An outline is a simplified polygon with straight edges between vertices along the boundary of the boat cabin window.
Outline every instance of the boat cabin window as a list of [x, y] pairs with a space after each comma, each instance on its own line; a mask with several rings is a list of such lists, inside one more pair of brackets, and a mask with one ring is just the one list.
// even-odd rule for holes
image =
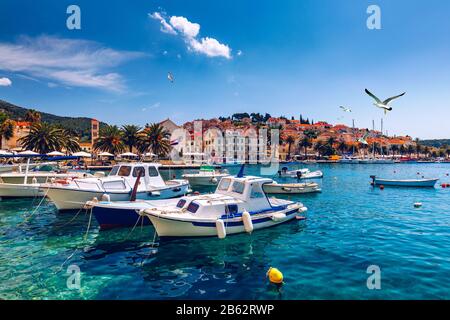
[[131, 172], [131, 167], [129, 166], [121, 166], [118, 172], [118, 176], [123, 176], [121, 177], [128, 176], [129, 176]]
[[246, 185], [242, 182], [238, 181], [234, 181], [232, 187], [232, 191], [236, 193], [242, 194], [244, 190], [245, 186]]
[[192, 213], [196, 213], [199, 207], [199, 205], [197, 203], [193, 202], [192, 202], [188, 205], [187, 210], [188, 211]]
[[177, 206], [179, 208], [183, 208], [186, 203], [186, 200], [182, 199], [178, 201]]
[[139, 177], [137, 176], [144, 177], [145, 175], [145, 168], [143, 167], [134, 167], [133, 172], [133, 177]]
[[251, 191], [250, 198], [263, 198], [265, 196], [263, 190], [262, 190], [260, 185], [258, 184], [252, 184], [251, 187]]
[[159, 176], [159, 172], [158, 171], [155, 167], [151, 166], [148, 167], [149, 175], [151, 177], [155, 177]]
[[237, 214], [238, 212], [238, 205], [234, 204], [227, 204], [225, 210], [226, 208], [226, 213], [229, 214]]
[[231, 183], [231, 179], [222, 178], [219, 185], [218, 189], [224, 191], [228, 190], [229, 187]]
[[111, 170], [109, 175], [111, 176], [115, 176], [116, 175], [118, 171], [120, 166], [113, 166]]

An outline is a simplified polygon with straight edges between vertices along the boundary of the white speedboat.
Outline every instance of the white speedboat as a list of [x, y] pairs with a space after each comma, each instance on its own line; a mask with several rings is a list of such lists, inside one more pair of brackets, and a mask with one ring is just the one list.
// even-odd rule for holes
[[216, 170], [213, 166], [205, 165], [201, 166], [199, 172], [195, 173], [187, 173], [182, 175], [182, 178], [189, 181], [190, 185], [205, 186], [216, 186], [220, 181], [224, 177], [229, 176], [229, 173], [227, 172]]
[[0, 183], [0, 198], [31, 198], [40, 196], [44, 196], [45, 194], [44, 190], [40, 189], [40, 184], [36, 183], [18, 184]]
[[318, 184], [313, 182], [297, 183], [284, 183], [286, 184], [274, 182], [272, 183], [264, 185], [264, 189], [265, 193], [270, 194], [297, 194], [310, 193], [321, 192], [321, 188]]
[[392, 186], [403, 187], [434, 187], [437, 182], [440, 179], [388, 179], [378, 178], [375, 176], [370, 176], [372, 179], [372, 185]]
[[92, 209], [92, 213], [97, 221], [102, 230], [121, 227], [132, 227], [138, 225], [147, 225], [151, 224], [149, 219], [147, 219], [139, 215], [140, 210], [159, 207], [160, 208], [170, 206], [175, 206], [180, 199], [166, 199], [162, 200], [147, 200], [125, 201], [88, 201], [85, 208]]
[[294, 170], [288, 170], [287, 166], [282, 168], [282, 169], [278, 171], [278, 175], [281, 177], [285, 177], [301, 179], [316, 179], [321, 178], [323, 177], [323, 173], [319, 170], [311, 172], [310, 170], [306, 168]]
[[159, 207], [141, 210], [140, 214], [150, 219], [160, 237], [190, 237], [217, 236], [222, 239], [227, 235], [248, 232], [273, 226], [292, 220], [299, 214], [308, 210], [301, 203], [273, 198], [268, 198], [264, 192], [263, 185], [273, 183], [272, 179], [248, 176], [244, 177], [239, 175], [235, 177], [224, 177], [220, 182], [214, 194], [182, 197], [175, 206]]
[[44, 183], [48, 182], [52, 179], [71, 179], [80, 178], [93, 177], [93, 175], [86, 172], [78, 171], [67, 171], [63, 172], [50, 165], [46, 164], [41, 165], [33, 164], [35, 166], [32, 170], [31, 167], [26, 170], [22, 170], [22, 169], [18, 172], [12, 172], [4, 173], [0, 174], [0, 182], [12, 184], [35, 183]]
[[104, 198], [113, 201], [127, 201], [130, 199], [134, 190], [136, 199], [149, 200], [174, 198], [184, 195], [190, 191], [189, 186], [189, 182], [185, 180], [174, 180], [164, 181], [161, 176], [158, 169], [161, 164], [153, 163], [122, 163], [114, 166], [107, 177], [78, 179], [70, 179], [43, 184], [42, 188], [46, 190], [46, 194], [53, 202], [59, 210], [74, 210], [83, 208], [86, 202], [95, 198], [100, 199]]

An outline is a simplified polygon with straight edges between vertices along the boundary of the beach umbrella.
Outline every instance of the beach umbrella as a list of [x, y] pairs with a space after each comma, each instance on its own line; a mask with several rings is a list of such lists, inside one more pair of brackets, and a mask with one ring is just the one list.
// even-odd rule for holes
[[157, 155], [151, 152], [148, 152], [144, 154], [146, 155], [144, 156], [149, 157], [156, 157]]
[[108, 152], [102, 152], [97, 155], [99, 156], [112, 157], [115, 155]]
[[91, 154], [83, 151], [81, 151], [79, 152], [73, 153], [72, 156], [79, 157], [87, 157], [85, 158], [91, 157]]
[[64, 156], [65, 154], [61, 152], [57, 151], [54, 151], [46, 154], [49, 156]]
[[38, 155], [40, 154], [30, 150], [27, 150], [25, 151], [17, 153], [20, 155]]
[[126, 152], [119, 155], [122, 157], [137, 157], [138, 155], [131, 152]]

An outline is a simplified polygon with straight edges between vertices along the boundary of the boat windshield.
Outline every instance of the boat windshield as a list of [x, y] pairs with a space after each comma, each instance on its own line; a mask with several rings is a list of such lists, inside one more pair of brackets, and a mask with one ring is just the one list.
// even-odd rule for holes
[[133, 170], [133, 177], [139, 177], [137, 176], [144, 177], [145, 175], [145, 171], [144, 167], [135, 167]]
[[231, 183], [231, 179], [227, 178], [223, 178], [223, 180], [222, 178], [219, 184], [218, 189], [222, 191], [227, 191]]
[[118, 171], [120, 166], [113, 166], [111, 170], [109, 175], [111, 176], [115, 176], [116, 175]]
[[151, 177], [155, 177], [159, 176], [159, 172], [158, 171], [155, 167], [151, 166], [148, 167], [149, 175]]
[[119, 170], [117, 175], [119, 176], [126, 177], [124, 176], [129, 176], [131, 172], [131, 167], [129, 166], [121, 166]]
[[245, 184], [242, 182], [238, 181], [234, 181], [232, 187], [232, 191], [236, 193], [242, 194], [244, 191]]
[[250, 197], [253, 198], [264, 198], [264, 193], [261, 187], [261, 185], [257, 184], [252, 184], [251, 190], [251, 194]]

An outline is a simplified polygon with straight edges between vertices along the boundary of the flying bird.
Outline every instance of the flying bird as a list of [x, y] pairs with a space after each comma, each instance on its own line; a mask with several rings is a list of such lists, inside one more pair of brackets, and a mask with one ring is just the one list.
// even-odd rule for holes
[[391, 101], [400, 97], [406, 94], [406, 92], [403, 93], [399, 95], [391, 97], [383, 101], [382, 101], [368, 90], [369, 89], [365, 89], [365, 92], [370, 96], [376, 101], [374, 104], [375, 106], [379, 108], [384, 109], [384, 113], [387, 114], [387, 111], [392, 111], [392, 107], [388, 106], [388, 105]]
[[366, 140], [369, 135], [369, 131], [367, 131], [363, 136], [363, 137], [357, 139], [358, 142], [364, 144], [364, 145], [368, 145], [368, 142]]
[[167, 78], [172, 84], [174, 81], [174, 77], [172, 73], [170, 72], [168, 72], [167, 77]]
[[349, 108], [343, 107], [345, 106], [340, 106], [341, 109], [345, 112], [351, 112], [353, 111]]

